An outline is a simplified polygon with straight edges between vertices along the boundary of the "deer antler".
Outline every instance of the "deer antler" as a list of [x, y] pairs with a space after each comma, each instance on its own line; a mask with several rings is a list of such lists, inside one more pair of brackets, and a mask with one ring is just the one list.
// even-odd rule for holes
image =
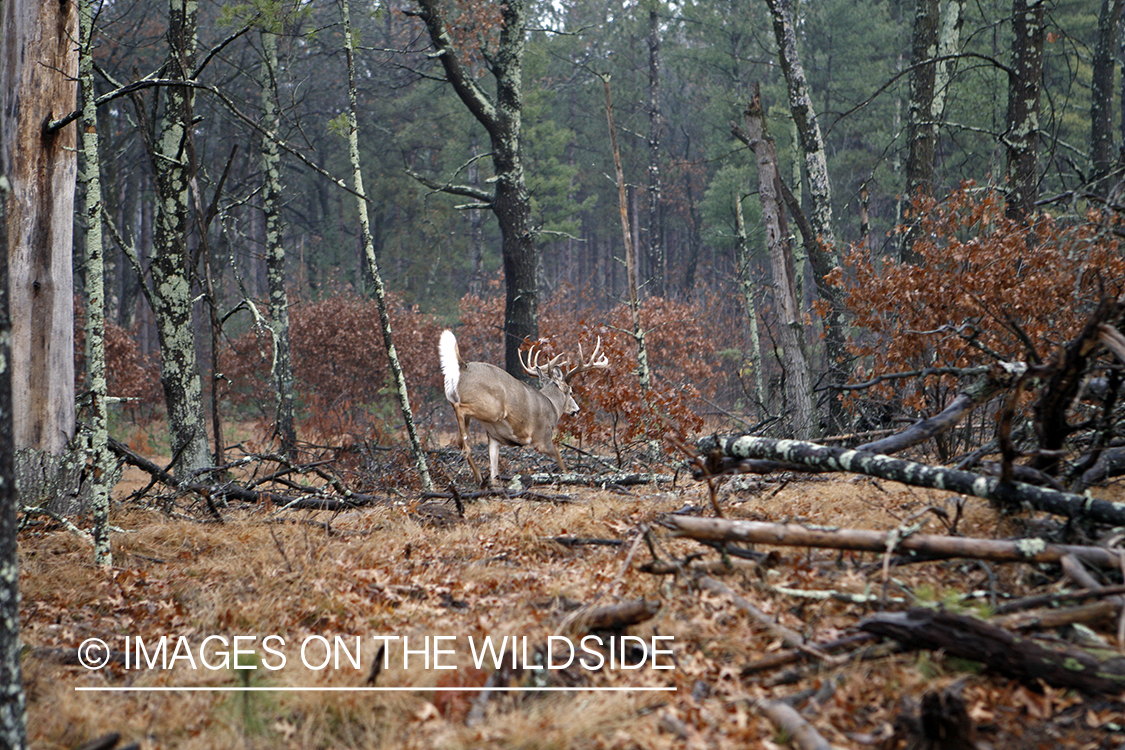
[[606, 355], [601, 350], [601, 341], [599, 336], [594, 350], [588, 360], [584, 356], [581, 343], [578, 346], [578, 353], [579, 365], [568, 370], [565, 375], [565, 379], [567, 383], [571, 382], [572, 378], [588, 370], [608, 368], [610, 363]]
[[[539, 365], [539, 359], [541, 352], [536, 346], [532, 346], [526, 353], [526, 360], [523, 352], [518, 353], [520, 363], [526, 373], [533, 376], [542, 376], [550, 372], [551, 368], [557, 365], [564, 358], [564, 354], [560, 354], [551, 359], [544, 365]], [[534, 353], [534, 360], [531, 358]]]

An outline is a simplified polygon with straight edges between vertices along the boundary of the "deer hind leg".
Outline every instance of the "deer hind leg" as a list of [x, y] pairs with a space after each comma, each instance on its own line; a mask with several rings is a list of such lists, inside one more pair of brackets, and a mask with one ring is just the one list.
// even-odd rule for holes
[[474, 479], [478, 485], [484, 486], [483, 478], [473, 458], [471, 446], [468, 440], [467, 432], [470, 417], [466, 414], [464, 414], [458, 404], [453, 404], [456, 421], [458, 426], [460, 443], [468, 463], [473, 473]]
[[499, 456], [500, 442], [490, 436], [489, 437], [490, 480], [493, 484], [499, 476]]

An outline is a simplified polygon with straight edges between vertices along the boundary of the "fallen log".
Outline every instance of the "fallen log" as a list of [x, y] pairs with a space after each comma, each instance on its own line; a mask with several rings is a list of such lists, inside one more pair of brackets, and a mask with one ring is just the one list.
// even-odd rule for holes
[[[1057, 515], [1115, 525], [1125, 525], [1125, 504], [1016, 482], [1004, 482], [999, 479], [956, 469], [937, 467], [875, 453], [825, 446], [803, 441], [774, 439], [751, 436], [709, 437], [699, 441], [698, 448], [701, 455], [715, 450], [735, 459], [764, 459], [808, 466], [821, 471], [843, 471], [881, 478], [906, 484], [960, 493], [995, 501], [1006, 506], [1023, 506]], [[706, 478], [705, 472], [699, 469], [694, 478]]]
[[[819, 529], [798, 525], [670, 515], [659, 522], [678, 536], [687, 536], [702, 542], [745, 542], [783, 546], [814, 547], [876, 552], [886, 552], [890, 532], [853, 529]], [[1040, 539], [999, 540], [924, 534], [914, 534], [897, 538], [894, 549], [935, 558], [963, 557], [1004, 562], [1027, 562], [1058, 563], [1065, 554], [1072, 554], [1088, 564], [1109, 568], [1118, 568], [1119, 556], [1104, 547], [1052, 544]]]
[[1116, 695], [1125, 689], [1125, 657], [1118, 656], [1102, 661], [1087, 651], [1068, 647], [1048, 648], [1033, 640], [1015, 635], [1006, 630], [967, 616], [926, 609], [913, 609], [903, 613], [880, 613], [866, 619], [858, 625], [859, 630], [895, 640], [908, 649], [942, 650], [949, 655], [983, 663], [989, 670], [1033, 686], [1040, 680], [1052, 686], [1078, 690], [1091, 695]]

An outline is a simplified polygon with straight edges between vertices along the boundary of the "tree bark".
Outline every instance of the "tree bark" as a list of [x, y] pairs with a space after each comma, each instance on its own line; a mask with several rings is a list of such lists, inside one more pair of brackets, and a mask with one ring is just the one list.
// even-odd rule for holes
[[[940, 19], [940, 0], [917, 0], [912, 35], [910, 86], [907, 132], [909, 150], [906, 166], [907, 198], [932, 194], [936, 143], [936, 129], [931, 119], [935, 92], [936, 64], [933, 60], [937, 55]], [[909, 248], [904, 248], [904, 255], [909, 254]]]
[[95, 563], [104, 567], [112, 564], [109, 537], [111, 455], [108, 448], [108, 419], [106, 401], [105, 314], [103, 224], [103, 205], [100, 175], [99, 141], [94, 87], [93, 38], [93, 13], [90, 0], [79, 0], [79, 66], [82, 95], [82, 136], [85, 171], [86, 233], [86, 383], [90, 393], [89, 424], [89, 474], [93, 479], [91, 491]]
[[1007, 170], [1009, 193], [1007, 213], [1012, 218], [1023, 219], [1032, 213], [1038, 193], [1039, 112], [1045, 36], [1044, 18], [1046, 7], [1046, 0], [1013, 0], [1013, 35], [1012, 70], [1009, 76], [1007, 119], [1007, 128], [1004, 138], [1007, 150]]
[[491, 97], [476, 83], [456, 50], [437, 0], [419, 0], [420, 16], [426, 25], [432, 44], [436, 48], [448, 81], [464, 104], [489, 134], [495, 177], [494, 191], [483, 197], [497, 218], [502, 237], [502, 251], [506, 288], [504, 335], [506, 370], [518, 378], [525, 378], [519, 359], [519, 349], [524, 339], [538, 339], [538, 253], [531, 216], [530, 194], [526, 185], [522, 153], [522, 65], [529, 8], [526, 0], [508, 0], [502, 7], [502, 22], [497, 50], [488, 58], [490, 70], [495, 78], [495, 98]]
[[[0, 746], [20, 750], [26, 747], [26, 697], [23, 690], [20, 663], [22, 650], [19, 639], [20, 605], [17, 536], [17, 509], [19, 498], [15, 484], [12, 370], [13, 358], [9, 304], [8, 229], [8, 208], [11, 186], [7, 176], [9, 166], [8, 152], [5, 148], [0, 151]], [[13, 12], [13, 3], [8, 2], [0, 6], [0, 26], [5, 41], [10, 38], [8, 32], [12, 24], [20, 20], [18, 10]], [[7, 117], [0, 117], [0, 144], [5, 144], [10, 122]], [[10, 50], [4, 50], [5, 61]]]
[[77, 140], [75, 128], [44, 129], [46, 123], [75, 110], [76, 100], [78, 14], [75, 3], [4, 0], [0, 48], [0, 116], [3, 120], [3, 152], [11, 190], [8, 208], [8, 242], [2, 250], [8, 255], [11, 328], [14, 449], [31, 448], [57, 456], [63, 454], [75, 433], [75, 418], [72, 253], [75, 187], [77, 172]]
[[409, 400], [405, 378], [394, 342], [387, 306], [385, 290], [372, 237], [363, 182], [358, 141], [357, 106], [357, 94], [353, 58], [354, 44], [347, 0], [342, 0], [341, 5], [344, 28], [345, 49], [348, 72], [348, 135], [350, 156], [366, 260], [372, 277], [384, 344], [400, 408], [423, 489], [428, 491], [433, 489], [424, 451], [419, 440]]
[[[826, 162], [826, 156], [823, 138], [812, 103], [802, 63], [797, 48], [796, 32], [790, 0], [766, 0], [770, 10], [782, 70], [787, 82], [790, 109], [796, 126], [805, 162], [808, 194], [812, 205], [811, 223], [819, 239], [834, 252], [835, 239], [832, 223], [831, 190]], [[834, 262], [824, 272], [830, 270]]]
[[263, 115], [262, 124], [264, 131], [261, 142], [264, 179], [263, 194], [263, 210], [265, 221], [265, 246], [269, 294], [270, 324], [273, 349], [271, 376], [275, 393], [274, 435], [278, 438], [280, 452], [288, 458], [295, 458], [296, 444], [294, 381], [291, 356], [285, 247], [283, 241], [284, 228], [281, 220], [279, 203], [282, 190], [279, 149], [276, 142], [279, 127], [276, 72], [278, 68], [277, 35], [272, 29], [263, 29], [260, 34], [263, 47], [261, 104]]
[[[937, 54], [940, 20], [940, 0], [917, 0], [912, 32], [911, 67], [909, 76], [910, 90], [907, 125], [908, 154], [905, 169], [906, 188], [904, 199], [907, 204], [901, 212], [904, 217], [910, 216], [909, 203], [917, 198], [931, 195], [934, 181], [937, 126], [932, 120], [936, 75], [936, 63], [930, 62]], [[922, 259], [912, 248], [916, 237], [916, 217], [911, 217], [906, 221], [910, 228], [904, 233], [900, 256], [902, 262], [918, 265]]]
[[1092, 77], [1090, 159], [1092, 166], [1093, 190], [1105, 196], [1113, 185], [1108, 178], [1116, 160], [1113, 137], [1113, 100], [1116, 65], [1114, 53], [1120, 38], [1122, 12], [1125, 7], [1125, 0], [1102, 0], [1099, 14], [1097, 38], [1092, 66]]
[[878, 454], [850, 449], [827, 447], [813, 443], [791, 440], [776, 440], [751, 436], [706, 438], [698, 442], [699, 453], [705, 455], [713, 449], [733, 458], [765, 459], [809, 466], [817, 470], [850, 472], [878, 477], [911, 485], [951, 491], [991, 500], [1010, 507], [1026, 506], [1053, 514], [1116, 525], [1125, 525], [1125, 504], [1090, 498], [1086, 496], [1015, 482], [1004, 482], [994, 477], [987, 477], [965, 471], [932, 466]]
[[[814, 436], [817, 430], [812, 398], [810, 372], [804, 348], [801, 312], [797, 298], [794, 265], [784, 213], [779, 202], [780, 180], [774, 143], [766, 131], [758, 86], [756, 84], [744, 115], [746, 126], [745, 141], [755, 153], [759, 174], [759, 190], [778, 314], [781, 321], [778, 334], [785, 366], [785, 394], [791, 417], [792, 433], [802, 439]], [[735, 128], [736, 137], [740, 132]]]
[[[170, 86], [161, 90], [166, 98], [164, 112], [149, 144], [157, 197], [153, 255], [150, 267], [152, 282], [146, 293], [157, 324], [161, 358], [161, 381], [165, 397], [172, 454], [175, 458], [173, 471], [185, 481], [191, 473], [210, 465], [202, 399], [201, 376], [195, 348], [193, 307], [187, 238], [191, 206], [190, 183], [193, 166], [190, 162], [188, 144], [193, 120], [194, 94], [189, 86]], [[196, 22], [198, 7], [193, 0], [170, 0], [168, 40], [169, 48], [165, 78], [182, 81], [191, 80], [196, 54]], [[145, 117], [142, 106], [138, 106], [138, 116]]]

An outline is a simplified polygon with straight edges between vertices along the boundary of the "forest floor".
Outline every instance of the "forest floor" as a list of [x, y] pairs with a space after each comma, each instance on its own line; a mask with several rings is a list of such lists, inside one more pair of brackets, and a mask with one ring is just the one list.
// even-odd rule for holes
[[[675, 484], [610, 489], [542, 486], [532, 496], [469, 499], [461, 517], [450, 502], [391, 492], [386, 503], [342, 512], [287, 511], [266, 503], [222, 508], [224, 524], [212, 522], [198, 500], [141, 498], [118, 504], [112, 516], [114, 568], [99, 570], [83, 540], [52, 522], [33, 522], [20, 534], [23, 664], [33, 748], [72, 748], [113, 731], [142, 748], [339, 748], [380, 747], [641, 748], [780, 747], [791, 740], [755, 708], [757, 698], [788, 699], [834, 747], [906, 747], [896, 732], [926, 693], [958, 682], [982, 748], [1119, 748], [1125, 745], [1125, 704], [981, 673], [979, 665], [930, 652], [901, 652], [886, 644], [841, 650], [830, 663], [801, 661], [747, 674], [747, 664], [787, 650], [774, 634], [746, 616], [731, 596], [705, 592], [689, 576], [657, 575], [639, 569], [654, 558], [720, 560], [719, 552], [688, 539], [671, 537], [658, 520], [673, 511], [714, 516], [707, 488], [681, 474]], [[1001, 599], [1061, 588], [1058, 567], [951, 560], [883, 568], [882, 555], [758, 546], [771, 557], [711, 576], [811, 642], [832, 642], [876, 610], [926, 606], [978, 612], [990, 596]], [[958, 519], [956, 534], [989, 538], [1017, 537], [1030, 519], [1003, 516], [985, 501], [857, 477], [785, 475], [728, 482], [718, 495], [726, 517], [881, 530], [896, 528], [910, 517], [926, 521], [926, 533], [949, 533], [939, 515]], [[571, 638], [568, 618], [579, 606], [641, 599], [660, 604], [655, 616], [627, 632], [672, 654], [628, 654], [625, 661], [598, 669], [534, 670], [537, 649], [553, 635]], [[494, 665], [479, 669], [472, 663], [486, 636], [518, 639], [517, 665], [527, 667], [511, 686], [569, 688], [552, 691], [477, 692]], [[98, 638], [131, 661], [88, 670], [65, 656], [87, 638]], [[796, 597], [794, 590], [886, 594], [886, 603], [856, 604]], [[451, 451], [443, 457], [464, 490], [470, 483], [468, 472]], [[507, 471], [526, 470], [538, 455], [506, 453]], [[116, 493], [121, 497], [148, 480], [131, 469]], [[389, 636], [385, 668], [373, 670], [380, 641], [373, 636]], [[1115, 622], [1102, 622], [1094, 629], [1115, 644]], [[339, 661], [322, 667], [331, 644]], [[238, 687], [291, 689], [235, 692]]]

